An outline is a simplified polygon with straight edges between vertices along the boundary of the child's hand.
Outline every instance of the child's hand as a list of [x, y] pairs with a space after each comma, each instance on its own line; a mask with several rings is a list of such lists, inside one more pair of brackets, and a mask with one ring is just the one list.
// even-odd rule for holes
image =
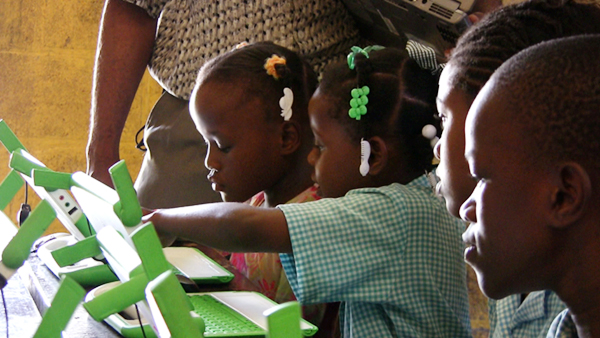
[[157, 217], [153, 217], [158, 210], [142, 208], [143, 215], [142, 219], [143, 223], [152, 222], [161, 242], [163, 247], [167, 247], [173, 244], [176, 240], [176, 236], [165, 232], [160, 230], [159, 224], [156, 223]]
[[[148, 215], [154, 212], [155, 211], [157, 210], [155, 209], [150, 209], [142, 207], [141, 207], [143, 215], [144, 216]], [[143, 218], [144, 222], [146, 221]]]

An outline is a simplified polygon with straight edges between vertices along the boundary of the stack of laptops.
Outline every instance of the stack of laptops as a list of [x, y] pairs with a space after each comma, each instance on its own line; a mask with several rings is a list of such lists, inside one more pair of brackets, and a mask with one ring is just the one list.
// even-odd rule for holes
[[[104, 254], [121, 281], [103, 285], [89, 292], [85, 302], [92, 302], [97, 297], [129, 280], [127, 276], [139, 266], [141, 259], [136, 251], [136, 247], [130, 245], [133, 240], [130, 236], [136, 232], [139, 226], [132, 231], [121, 224], [120, 219], [114, 211], [115, 199], [114, 191], [101, 188], [88, 176], [82, 173], [74, 173], [73, 178], [75, 185], [71, 190], [96, 231]], [[205, 327], [204, 337], [263, 337], [267, 335], [268, 329], [267, 319], [264, 313], [278, 304], [260, 293], [248, 291], [224, 291], [205, 293], [187, 293], [193, 312], [203, 319]], [[104, 320], [124, 337], [151, 337], [153, 324], [147, 317], [139, 319], [138, 312], [144, 317], [144, 311], [138, 311], [142, 308], [138, 302], [137, 310], [132, 306], [108, 316]], [[304, 336], [311, 336], [318, 330], [315, 326], [301, 319], [300, 327]], [[163, 252], [187, 256], [185, 252], [180, 250], [191, 248], [165, 248]], [[212, 276], [218, 272], [213, 270]], [[210, 278], [210, 272], [206, 278]]]

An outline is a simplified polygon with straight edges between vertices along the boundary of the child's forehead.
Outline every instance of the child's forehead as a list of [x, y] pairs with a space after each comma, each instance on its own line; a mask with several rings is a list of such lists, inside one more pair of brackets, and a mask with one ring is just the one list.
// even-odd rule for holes
[[529, 140], [527, 136], [515, 121], [514, 114], [518, 113], [518, 107], [513, 107], [505, 98], [506, 92], [501, 91], [493, 82], [485, 85], [476, 98], [471, 107], [467, 116], [465, 126], [465, 132], [467, 140], [466, 149], [466, 153], [475, 149], [481, 152], [490, 152], [506, 158], [521, 154], [525, 151], [524, 144]]

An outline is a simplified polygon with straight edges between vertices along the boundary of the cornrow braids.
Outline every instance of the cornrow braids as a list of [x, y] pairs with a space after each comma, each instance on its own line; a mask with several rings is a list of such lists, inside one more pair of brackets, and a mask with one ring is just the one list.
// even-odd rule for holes
[[[337, 108], [328, 112], [329, 116], [340, 123], [353, 141], [358, 142], [363, 138], [378, 136], [391, 143], [396, 144], [412, 170], [422, 172], [431, 169], [433, 154], [430, 141], [422, 135], [422, 128], [428, 124], [434, 125], [439, 133], [440, 129], [435, 103], [438, 78], [429, 71], [421, 69], [415, 61], [409, 58], [405, 50], [387, 48], [371, 52], [368, 57], [358, 53], [354, 59], [355, 69], [351, 71], [346, 63], [338, 63], [326, 68], [319, 88], [322, 94], [327, 95], [335, 104]], [[367, 113], [359, 120], [349, 117], [348, 111], [350, 107], [351, 89], [367, 85], [370, 89], [368, 96]]]
[[[296, 53], [284, 47], [268, 42], [259, 42], [235, 49], [219, 56], [206, 63], [201, 69], [198, 76], [196, 86], [208, 83], [213, 81], [219, 83], [233, 83], [244, 86], [246, 95], [260, 98], [267, 108], [265, 112], [267, 119], [281, 119], [279, 101], [283, 94], [283, 89], [287, 87], [293, 91], [294, 99], [291, 110], [305, 112], [301, 114], [293, 114], [291, 118], [302, 123], [308, 123], [308, 103], [317, 86], [317, 76], [308, 63]], [[275, 76], [269, 75], [264, 66], [266, 61], [274, 55], [283, 58], [286, 62], [274, 64]]]
[[451, 53], [448, 64], [453, 66], [455, 70], [454, 75], [450, 80], [450, 84], [454, 87], [460, 88], [474, 97], [488, 80], [494, 71], [505, 61], [518, 52], [532, 45], [551, 39], [580, 34], [600, 32], [600, 7], [592, 3], [583, 3], [570, 0], [530, 0], [518, 4], [506, 6], [491, 13], [479, 22], [468, 29], [459, 39], [456, 46]]

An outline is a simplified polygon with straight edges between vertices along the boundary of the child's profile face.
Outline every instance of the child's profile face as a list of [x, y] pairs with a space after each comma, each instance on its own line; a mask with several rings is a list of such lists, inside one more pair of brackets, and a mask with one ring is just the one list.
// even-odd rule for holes
[[550, 272], [555, 261], [552, 257], [553, 232], [545, 224], [545, 210], [551, 201], [548, 194], [550, 177], [548, 173], [541, 168], [532, 169], [533, 165], [525, 166], [528, 160], [528, 156], [523, 146], [524, 133], [512, 124], [509, 111], [515, 108], [503, 107], [500, 98], [488, 98], [487, 84], [475, 101], [466, 121], [466, 144], [465, 153], [471, 174], [478, 183], [472, 194], [461, 207], [460, 214], [465, 221], [472, 222], [463, 235], [466, 244], [465, 259], [476, 271], [481, 289], [487, 296], [497, 299], [515, 293], [521, 293], [545, 288], [540, 283]]
[[455, 68], [450, 64], [444, 70], [440, 78], [438, 94], [436, 99], [438, 112], [442, 121], [443, 131], [440, 139], [434, 147], [434, 155], [440, 162], [436, 170], [436, 174], [440, 180], [436, 187], [436, 192], [444, 197], [448, 211], [455, 217], [459, 217], [459, 210], [462, 203], [468, 198], [475, 186], [475, 182], [471, 179], [467, 163], [464, 157], [465, 141], [464, 127], [467, 114], [472, 102], [472, 97], [463, 90], [452, 87], [449, 82]]
[[319, 185], [319, 192], [324, 197], [342, 197], [350, 190], [358, 188], [362, 178], [359, 171], [360, 159], [360, 142], [352, 141], [342, 126], [333, 119], [328, 116], [327, 111], [340, 108], [331, 103], [327, 96], [322, 94], [318, 89], [311, 99], [309, 105], [309, 113], [311, 128], [315, 138], [315, 146], [308, 156], [308, 161], [315, 168], [312, 177], [313, 181]]
[[210, 82], [195, 90], [191, 100], [190, 111], [196, 127], [203, 137], [208, 146], [205, 165], [209, 170], [214, 169], [214, 174], [208, 176], [214, 190], [219, 193], [225, 202], [244, 202], [257, 193], [272, 187], [281, 176], [283, 171], [282, 158], [279, 152], [279, 125], [276, 121], [267, 122], [263, 104], [259, 98], [244, 94], [244, 87], [233, 84], [221, 84]]

